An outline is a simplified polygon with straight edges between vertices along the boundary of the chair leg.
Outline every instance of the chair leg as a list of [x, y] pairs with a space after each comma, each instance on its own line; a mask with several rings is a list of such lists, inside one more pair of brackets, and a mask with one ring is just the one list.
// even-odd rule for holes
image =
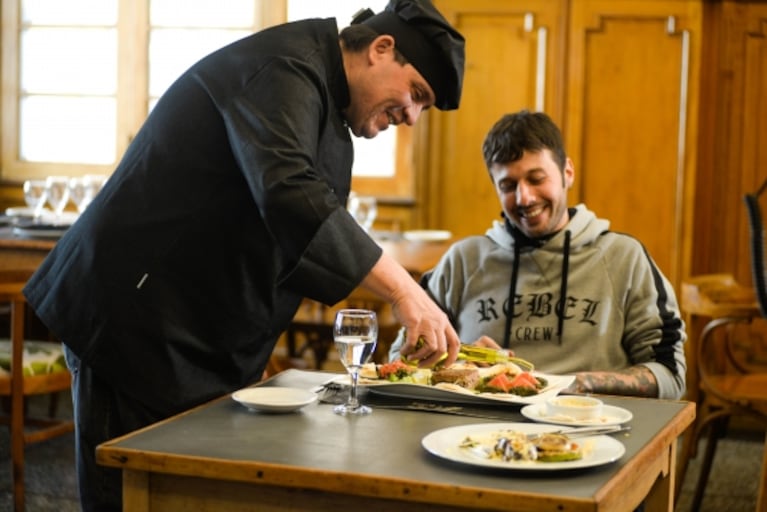
[[52, 419], [55, 418], [58, 411], [58, 407], [60, 395], [60, 393], [56, 392], [50, 394], [48, 408], [48, 417]]
[[691, 510], [695, 511], [699, 510], [704, 497], [706, 485], [709, 478], [712, 464], [715, 454], [719, 439], [725, 435], [729, 421], [729, 415], [715, 418], [710, 424], [708, 438], [699, 476], [692, 502]]
[[757, 511], [763, 512], [767, 511], [767, 433], [765, 436], [765, 444], [763, 450], [763, 458], [761, 470], [760, 485], [759, 485], [757, 501]]
[[[17, 371], [12, 373], [12, 380], [10, 431], [14, 508], [15, 512], [23, 512], [25, 508], [24, 473], [24, 453], [25, 445], [24, 434], [25, 412], [25, 403], [23, 392], [22, 372]], [[23, 340], [24, 303], [13, 301], [11, 311], [11, 336], [12, 344], [15, 348], [21, 344]], [[17, 357], [20, 364], [21, 358], [20, 351], [14, 351], [14, 362]], [[12, 362], [12, 367], [20, 368], [21, 364], [16, 365]]]

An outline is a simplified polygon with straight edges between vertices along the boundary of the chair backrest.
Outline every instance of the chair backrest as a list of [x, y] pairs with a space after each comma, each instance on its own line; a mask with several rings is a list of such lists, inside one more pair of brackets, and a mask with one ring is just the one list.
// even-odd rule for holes
[[767, 266], [767, 260], [765, 257], [765, 233], [764, 224], [759, 203], [759, 197], [767, 188], [767, 181], [766, 179], [757, 192], [753, 194], [746, 194], [744, 198], [748, 212], [751, 237], [751, 260], [754, 285], [761, 313], [763, 317], [767, 318], [767, 271], [765, 267]]

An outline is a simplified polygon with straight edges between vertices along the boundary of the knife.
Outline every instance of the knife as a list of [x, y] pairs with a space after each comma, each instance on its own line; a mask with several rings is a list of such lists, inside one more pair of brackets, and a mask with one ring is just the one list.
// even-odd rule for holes
[[413, 402], [408, 404], [370, 404], [373, 409], [384, 409], [407, 410], [438, 413], [454, 415], [487, 419], [504, 420], [509, 421], [509, 416], [498, 416], [490, 414], [480, 413], [465, 410], [464, 408], [456, 406], [449, 406], [430, 403]]
[[565, 435], [569, 438], [582, 437], [596, 435], [612, 434], [631, 430], [631, 426], [613, 425], [607, 426], [593, 426], [554, 430], [554, 431], [539, 432], [528, 434], [528, 439], [533, 439], [545, 434], [561, 434]]

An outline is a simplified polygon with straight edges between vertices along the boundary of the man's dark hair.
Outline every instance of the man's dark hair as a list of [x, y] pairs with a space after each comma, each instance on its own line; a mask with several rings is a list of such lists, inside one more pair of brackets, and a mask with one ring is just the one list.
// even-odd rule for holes
[[504, 115], [489, 131], [483, 143], [482, 150], [484, 159], [488, 170], [494, 164], [505, 164], [517, 161], [522, 157], [525, 150], [533, 152], [549, 149], [556, 164], [564, 172], [566, 154], [561, 133], [558, 127], [545, 113], [523, 110], [516, 113]]
[[[348, 26], [341, 30], [339, 36], [344, 48], [354, 53], [360, 52], [366, 50], [370, 45], [379, 35], [375, 30], [368, 26], [363, 24], [356, 24]], [[395, 60], [403, 66], [408, 63], [407, 59], [397, 50], [395, 41]]]

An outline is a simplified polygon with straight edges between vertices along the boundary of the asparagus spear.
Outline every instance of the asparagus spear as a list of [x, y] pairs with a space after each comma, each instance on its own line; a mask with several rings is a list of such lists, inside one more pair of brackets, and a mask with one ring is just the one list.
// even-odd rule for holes
[[[482, 347], [461, 343], [457, 359], [472, 362], [479, 362], [491, 364], [496, 364], [510, 362], [515, 364], [520, 367], [523, 371], [531, 371], [535, 368], [532, 363], [524, 359], [511, 356], [504, 351], [494, 349], [487, 347]], [[418, 362], [407, 359], [404, 355], [402, 359], [407, 364], [415, 365]], [[420, 348], [425, 341], [420, 337], [415, 348]], [[435, 366], [441, 364], [439, 363], [448, 357], [445, 353]]]

